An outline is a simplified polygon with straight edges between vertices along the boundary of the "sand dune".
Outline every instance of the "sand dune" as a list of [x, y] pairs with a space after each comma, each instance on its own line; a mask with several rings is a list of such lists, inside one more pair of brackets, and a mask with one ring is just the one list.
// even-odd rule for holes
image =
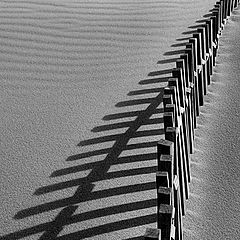
[[240, 164], [239, 160], [240, 152], [239, 148], [240, 138], [239, 127], [240, 123], [239, 112], [240, 107], [239, 98], [239, 57], [240, 51], [239, 47], [240, 21], [240, 11], [234, 11], [233, 15], [226, 26], [220, 40], [220, 48], [212, 84], [209, 89], [209, 93], [206, 97], [206, 103], [201, 112], [201, 115], [198, 120], [198, 127], [196, 131], [196, 151], [192, 158], [192, 168], [193, 180], [191, 186], [191, 196], [188, 203], [187, 212], [185, 219], [185, 239], [196, 239], [200, 240], [205, 239], [213, 240], [222, 239], [239, 239], [240, 199], [240, 186], [239, 172]]
[[174, 65], [173, 61], [181, 47], [176, 40], [187, 37], [188, 27], [192, 25], [212, 8], [215, 1], [211, 0], [161, 1], [74, 1], [67, 0], [45, 1], [19, 1], [0, 1], [0, 25], [1, 129], [1, 191], [0, 222], [2, 239], [40, 239], [50, 239], [57, 235], [59, 239], [135, 239], [144, 233], [146, 226], [155, 226], [155, 192], [156, 142], [163, 133], [161, 102], [162, 92], [171, 69]]

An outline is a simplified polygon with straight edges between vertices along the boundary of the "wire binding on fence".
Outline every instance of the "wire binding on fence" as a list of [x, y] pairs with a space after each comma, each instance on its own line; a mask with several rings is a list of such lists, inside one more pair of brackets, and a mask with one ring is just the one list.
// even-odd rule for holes
[[157, 229], [147, 228], [144, 237], [145, 240], [155, 239], [164, 240], [183, 240], [183, 231], [182, 218], [186, 212], [186, 201], [189, 196], [189, 184], [191, 180], [190, 156], [194, 151], [194, 130], [197, 125], [197, 118], [200, 113], [200, 106], [204, 106], [204, 97], [207, 93], [207, 89], [211, 82], [210, 76], [213, 74], [213, 68], [216, 64], [216, 58], [219, 45], [219, 37], [222, 33], [222, 31], [233, 10], [238, 7], [239, 0], [220, 0], [216, 2], [209, 18], [205, 19], [203, 24], [197, 26], [196, 30], [190, 38], [182, 55], [176, 61], [176, 67], [172, 71], [172, 77], [168, 79], [168, 85], [164, 90], [163, 102], [164, 110], [164, 115], [163, 113], [165, 138], [160, 140], [157, 145], [157, 158], [158, 170], [156, 174], [157, 202]]

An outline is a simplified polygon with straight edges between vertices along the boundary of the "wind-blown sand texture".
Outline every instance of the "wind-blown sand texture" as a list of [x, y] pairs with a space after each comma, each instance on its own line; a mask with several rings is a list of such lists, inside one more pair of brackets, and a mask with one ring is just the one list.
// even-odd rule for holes
[[99, 239], [135, 239], [144, 233], [146, 226], [155, 228], [156, 198], [155, 194], [156, 143], [163, 133], [162, 108], [161, 104], [163, 89], [172, 68], [182, 46], [182, 41], [176, 41], [188, 36], [182, 35], [197, 20], [210, 10], [215, 1], [206, 0], [168, 1], [59, 1], [0, 1], [0, 28], [1, 126], [1, 183], [0, 230], [3, 239], [55, 239]]
[[240, 122], [240, 103], [239, 98], [240, 86], [239, 82], [240, 70], [239, 58], [240, 54], [239, 38], [240, 34], [240, 11], [238, 10], [233, 12], [232, 16], [225, 27], [223, 34], [220, 38], [220, 46], [217, 59], [217, 64], [215, 68], [211, 86], [205, 100], [205, 104], [201, 110], [201, 114], [198, 120], [198, 126], [196, 132], [195, 146], [196, 146], [195, 152], [192, 156], [192, 180], [190, 190], [190, 197], [187, 206], [187, 212], [184, 223], [185, 229], [185, 239], [207, 240], [230, 239], [238, 240], [240, 235], [240, 180], [239, 176], [240, 162], [240, 134], [239, 130]]

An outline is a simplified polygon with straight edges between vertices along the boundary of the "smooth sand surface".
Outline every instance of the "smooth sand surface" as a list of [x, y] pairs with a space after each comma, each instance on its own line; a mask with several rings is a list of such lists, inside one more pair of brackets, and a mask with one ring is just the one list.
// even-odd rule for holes
[[190, 36], [186, 33], [191, 26], [212, 8], [216, 0], [132, 1], [105, 1], [35, 0], [15, 1], [7, 0], [0, 2], [0, 85], [1, 151], [0, 194], [1, 198], [0, 211], [0, 233], [3, 239], [52, 239], [57, 236], [61, 239], [135, 239], [145, 232], [146, 226], [155, 227], [156, 199], [155, 181], [156, 161], [156, 143], [163, 135], [163, 126], [161, 102], [162, 92], [175, 58], [179, 57], [179, 50], [183, 49], [184, 38]]
[[209, 88], [209, 92], [206, 98], [205, 104], [201, 110], [201, 114], [198, 120], [198, 126], [196, 132], [196, 140], [195, 144], [196, 148], [195, 154], [192, 155], [192, 172], [193, 178], [190, 190], [190, 198], [187, 204], [187, 212], [184, 223], [185, 229], [185, 239], [207, 240], [230, 239], [238, 240], [240, 235], [240, 180], [239, 176], [240, 162], [240, 96], [240, 48], [239, 44], [240, 28], [240, 11], [236, 10], [233, 14], [226, 26], [220, 39], [220, 44], [219, 55], [217, 59], [217, 65], [214, 70], [214, 74], [212, 78], [212, 84]]

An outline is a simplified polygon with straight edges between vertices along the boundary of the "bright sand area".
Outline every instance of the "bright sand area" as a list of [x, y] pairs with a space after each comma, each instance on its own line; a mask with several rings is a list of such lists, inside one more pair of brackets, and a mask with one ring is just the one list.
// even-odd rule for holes
[[[56, 236], [60, 239], [135, 239], [144, 233], [146, 226], [155, 227], [156, 199], [155, 181], [156, 161], [156, 142], [162, 137], [163, 129], [161, 97], [170, 69], [176, 65], [171, 60], [179, 56], [177, 50], [181, 50], [182, 46], [177, 44], [176, 39], [187, 37], [182, 32], [190, 31], [187, 27], [192, 25], [211, 9], [215, 1], [204, 0], [170, 1], [95, 1], [19, 1], [0, 1], [0, 76], [1, 157], [0, 192], [1, 196], [0, 217], [0, 234], [11, 239], [52, 239]], [[189, 204], [188, 219], [186, 226], [186, 234], [202, 234], [199, 230], [209, 232], [204, 228], [200, 228], [206, 205], [196, 204], [193, 199]], [[193, 158], [194, 179], [192, 186], [192, 198], [204, 198], [206, 192], [201, 186], [215, 186], [205, 182], [201, 185], [196, 181], [208, 181], [201, 178], [197, 169], [198, 154], [202, 154], [197, 144], [205, 144], [207, 139], [200, 136], [196, 140], [197, 151]], [[231, 68], [225, 68], [220, 75], [214, 74], [214, 84], [221, 83], [221, 77]], [[228, 174], [225, 170], [229, 165], [216, 164], [216, 170], [219, 165], [223, 167], [220, 173]], [[205, 169], [212, 161], [205, 157], [206, 165], [199, 165]], [[203, 113], [199, 121], [211, 121]], [[203, 175], [215, 178], [219, 174], [211, 175], [204, 171]], [[218, 66], [215, 71], [226, 66], [223, 58], [222, 66]], [[212, 201], [217, 198], [212, 190], [212, 196]], [[200, 220], [198, 226], [193, 223], [196, 219]], [[194, 196], [194, 191], [203, 191], [198, 194]], [[210, 118], [219, 119], [210, 113]], [[213, 91], [207, 98], [215, 96]], [[225, 198], [231, 196], [226, 192]], [[229, 34], [225, 29], [224, 36]], [[199, 124], [199, 135], [202, 126]], [[228, 115], [223, 115], [229, 121]], [[207, 108], [208, 102], [203, 109]]]
[[196, 148], [195, 152], [192, 156], [192, 180], [190, 190], [190, 197], [187, 206], [187, 213], [184, 219], [185, 233], [185, 239], [207, 240], [230, 239], [238, 240], [240, 235], [240, 180], [239, 176], [240, 164], [240, 83], [240, 47], [239, 43], [240, 31], [240, 11], [236, 10], [226, 25], [220, 40], [219, 56], [217, 58], [217, 66], [215, 67], [209, 92], [205, 99], [205, 104], [202, 108], [197, 127], [195, 144]]

